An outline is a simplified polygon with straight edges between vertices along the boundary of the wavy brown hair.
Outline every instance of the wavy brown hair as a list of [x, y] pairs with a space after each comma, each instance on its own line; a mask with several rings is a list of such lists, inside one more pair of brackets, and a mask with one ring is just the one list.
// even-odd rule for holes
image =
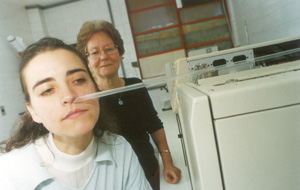
[[105, 32], [110, 36], [114, 43], [114, 44], [118, 46], [118, 50], [120, 55], [123, 55], [125, 51], [124, 47], [124, 43], [118, 30], [110, 23], [106, 21], [102, 20], [95, 20], [91, 21], [88, 21], [83, 24], [77, 36], [77, 48], [82, 55], [86, 56], [86, 46], [88, 41], [93, 34], [100, 32]]
[[[24, 147], [24, 146], [49, 133], [49, 131], [41, 124], [35, 122], [28, 111], [25, 111], [20, 117], [15, 126], [15, 129], [12, 130], [10, 138], [0, 143], [0, 152], [4, 153], [9, 152], [14, 149]], [[21, 85], [22, 89], [24, 93], [26, 102], [30, 102], [30, 98], [26, 84], [25, 78], [23, 72], [26, 67], [31, 60], [38, 55], [49, 51], [53, 51], [59, 49], [64, 49], [69, 51], [73, 53], [81, 59], [87, 70], [90, 77], [94, 84], [96, 90], [98, 90], [97, 86], [92, 76], [87, 64], [86, 60], [81, 53], [76, 50], [76, 48], [66, 44], [62, 41], [58, 39], [47, 37], [48, 38], [43, 38], [37, 42], [29, 46], [25, 51], [21, 59], [19, 72]], [[94, 136], [100, 137], [103, 135], [103, 131], [108, 129], [113, 132], [115, 124], [111, 113], [106, 113], [106, 109], [101, 107], [101, 113], [97, 122], [94, 128]]]

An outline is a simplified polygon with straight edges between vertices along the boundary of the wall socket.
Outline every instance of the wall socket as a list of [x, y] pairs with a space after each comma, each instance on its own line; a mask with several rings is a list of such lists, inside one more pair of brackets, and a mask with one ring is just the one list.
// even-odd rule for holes
[[4, 106], [0, 106], [1, 115], [4, 116], [6, 115], [6, 112]]

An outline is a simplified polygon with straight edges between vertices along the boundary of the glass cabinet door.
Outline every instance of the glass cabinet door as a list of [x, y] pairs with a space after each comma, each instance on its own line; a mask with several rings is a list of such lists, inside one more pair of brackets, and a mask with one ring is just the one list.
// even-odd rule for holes
[[169, 3], [174, 1], [172, 0], [131, 0], [127, 1], [127, 4], [128, 8], [131, 12], [134, 11], [147, 8], [157, 6], [159, 5]]
[[213, 17], [224, 15], [224, 13], [221, 2], [215, 2], [217, 3], [212, 3], [204, 5], [199, 6], [195, 6], [184, 9], [182, 9], [179, 11], [181, 23], [184, 24], [190, 22], [196, 21]]
[[224, 10], [223, 6], [221, 1], [215, 1], [213, 2], [205, 3], [180, 9], [179, 11], [180, 19], [183, 31], [184, 41], [187, 52], [188, 53], [193, 50], [201, 49], [216, 46], [218, 50], [222, 50], [232, 48], [231, 35], [229, 26]]
[[134, 13], [130, 15], [131, 21], [132, 26], [134, 34], [136, 34], [149, 31], [163, 28], [178, 24], [176, 13], [176, 9], [175, 5], [171, 5], [169, 6], [165, 6], [147, 10], [139, 12]]
[[184, 25], [183, 28], [184, 37], [186, 46], [190, 46], [190, 45], [203, 43], [211, 41], [215, 41], [220, 39], [229, 38], [230, 36], [230, 32], [228, 26], [228, 24], [226, 18], [219, 18], [221, 19], [216, 19], [198, 23], [188, 25]]
[[176, 49], [182, 47], [182, 44], [180, 36], [179, 28], [170, 28], [172, 29], [162, 30], [157, 32], [153, 32], [148, 34], [137, 36], [136, 37], [136, 42], [138, 53], [139, 56], [143, 56], [151, 54], [156, 53], [167, 51], [172, 49]]

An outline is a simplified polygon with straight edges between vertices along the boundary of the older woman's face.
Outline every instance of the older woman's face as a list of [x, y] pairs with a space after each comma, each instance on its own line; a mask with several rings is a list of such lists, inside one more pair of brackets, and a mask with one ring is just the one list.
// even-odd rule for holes
[[97, 99], [74, 103], [73, 101], [76, 97], [97, 91], [81, 59], [72, 52], [62, 49], [52, 51], [49, 51], [38, 55], [31, 60], [25, 68], [23, 74], [24, 80], [31, 100], [26, 105], [34, 121], [38, 123], [42, 123], [47, 129], [55, 135], [63, 137], [78, 137], [91, 134], [96, 123], [100, 112], [98, 100]]
[[101, 53], [102, 54], [98, 57], [100, 58], [95, 59], [90, 56], [88, 58], [89, 65], [97, 75], [98, 77], [103, 78], [110, 78], [115, 76], [118, 75], [119, 65], [120, 67], [120, 62], [122, 58], [118, 51], [109, 54], [104, 52], [103, 50], [107, 48], [114, 48], [116, 44], [115, 45], [113, 41], [110, 37], [106, 32], [99, 32], [94, 34], [93, 34], [90, 38], [87, 43], [87, 52], [90, 54], [96, 51], [100, 51]]

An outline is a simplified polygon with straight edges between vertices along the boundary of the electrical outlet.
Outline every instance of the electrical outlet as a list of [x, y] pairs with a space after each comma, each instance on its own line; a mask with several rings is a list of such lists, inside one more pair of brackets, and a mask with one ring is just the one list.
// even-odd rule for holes
[[2, 116], [6, 115], [6, 112], [4, 106], [0, 106], [1, 114]]

